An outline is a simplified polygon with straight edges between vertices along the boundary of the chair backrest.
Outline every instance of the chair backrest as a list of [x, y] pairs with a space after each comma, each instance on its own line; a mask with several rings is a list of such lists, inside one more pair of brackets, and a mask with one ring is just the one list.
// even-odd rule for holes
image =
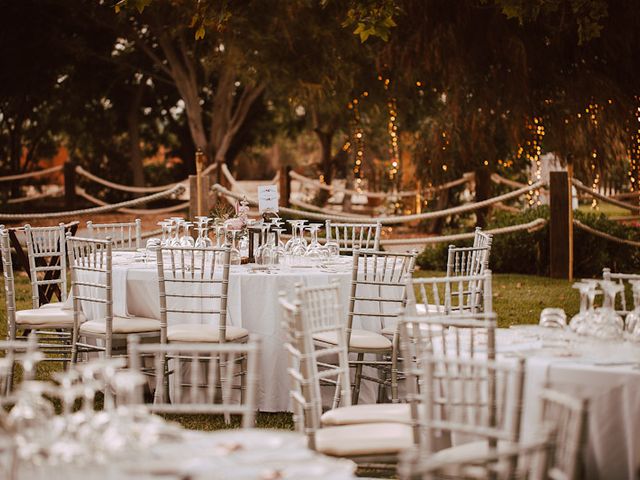
[[28, 252], [32, 292], [32, 298], [33, 308], [39, 308], [41, 290], [51, 285], [57, 285], [60, 289], [62, 303], [67, 299], [67, 261], [65, 235], [65, 225], [61, 222], [58, 226], [46, 227], [32, 227], [28, 224], [24, 227]]
[[105, 355], [110, 358], [112, 349], [113, 317], [112, 274], [112, 242], [108, 239], [97, 239], [67, 236], [67, 245], [71, 274], [74, 316], [74, 329], [77, 330], [82, 312], [92, 320], [105, 319]]
[[379, 250], [381, 229], [381, 222], [371, 223], [339, 223], [326, 220], [326, 237], [327, 241], [332, 240], [338, 243], [340, 253], [352, 253], [355, 247], [359, 247], [365, 249]]
[[624, 287], [621, 294], [617, 296], [615, 308], [616, 312], [622, 315], [625, 315], [634, 309], [634, 305], [627, 303], [627, 297], [631, 295], [632, 289], [630, 281], [640, 281], [640, 274], [611, 273], [610, 268], [603, 268], [603, 280], [607, 280], [615, 282]]
[[218, 325], [220, 342], [226, 342], [227, 301], [230, 261], [230, 247], [210, 248], [178, 247], [159, 247], [157, 251], [157, 266], [160, 298], [161, 342], [166, 343], [166, 331], [169, 318], [180, 319], [176, 323], [194, 323], [194, 317], [199, 316], [197, 323]]
[[476, 454], [432, 456], [422, 455], [419, 450], [408, 450], [400, 453], [398, 466], [398, 472], [400, 480], [437, 480], [459, 478], [490, 479], [502, 478], [512, 480], [547, 480], [548, 460], [555, 447], [552, 431], [543, 430], [530, 441], [507, 445], [499, 449], [479, 450]]
[[[326, 287], [296, 288], [296, 299], [292, 302], [288, 301], [284, 293], [280, 295], [280, 303], [283, 313], [283, 326], [287, 334], [287, 341], [285, 345], [289, 362], [288, 372], [291, 384], [290, 391], [296, 430], [306, 435], [308, 447], [312, 449], [316, 447], [315, 439], [316, 431], [321, 427], [322, 403], [320, 386], [322, 382], [335, 385], [333, 407], [351, 405], [351, 398], [349, 374], [348, 351], [344, 322], [340, 320], [337, 309], [327, 302], [333, 302], [334, 306], [338, 304], [338, 285], [333, 285]], [[316, 347], [313, 340], [314, 333], [335, 332], [338, 341], [336, 346], [324, 348]], [[326, 356], [330, 357], [326, 363], [320, 359]], [[334, 361], [337, 354], [338, 362]]]
[[485, 270], [489, 268], [489, 263], [492, 241], [492, 235], [482, 232], [481, 227], [476, 227], [473, 245], [472, 247], [457, 247], [451, 244], [448, 249], [447, 266], [447, 276], [454, 276], [461, 275], [465, 276], [482, 274]]
[[405, 362], [403, 367], [406, 378], [406, 398], [411, 408], [414, 437], [415, 444], [420, 444], [423, 430], [420, 420], [419, 410], [423, 401], [421, 386], [423, 382], [424, 367], [421, 363], [422, 359], [435, 355], [446, 356], [451, 358], [484, 359], [495, 360], [495, 340], [496, 316], [492, 313], [481, 314], [464, 314], [441, 316], [405, 316], [401, 317], [398, 328], [400, 340], [400, 349]]
[[489, 447], [495, 447], [498, 441], [519, 442], [525, 370], [525, 359], [519, 359], [513, 364], [484, 359], [436, 355], [428, 355], [419, 360], [423, 370], [420, 397], [422, 414], [412, 420], [423, 426], [422, 439], [422, 448], [425, 455], [435, 453], [438, 438], [445, 433], [456, 433], [471, 439], [487, 441]]
[[110, 238], [113, 243], [112, 249], [116, 250], [135, 250], [142, 247], [141, 219], [136, 219], [132, 222], [108, 223], [95, 223], [91, 221], [87, 221], [88, 237], [93, 238], [103, 239]]
[[549, 462], [548, 477], [552, 480], [576, 480], [581, 477], [580, 464], [581, 454], [586, 444], [586, 439], [588, 408], [588, 400], [575, 397], [569, 394], [546, 388], [539, 394], [542, 403], [541, 418], [541, 423], [549, 423], [553, 425], [556, 445]]
[[[163, 344], [141, 343], [136, 335], [128, 338], [128, 346], [132, 369], [136, 371], [145, 371], [155, 377], [155, 395], [153, 404], [147, 405], [150, 410], [160, 413], [209, 414], [224, 414], [226, 419], [233, 414], [242, 415], [242, 427], [247, 428], [254, 426], [257, 396], [257, 380], [260, 350], [259, 342], [254, 340], [244, 343], [179, 343]], [[242, 364], [246, 364], [245, 390], [239, 402], [233, 391], [240, 391]], [[169, 372], [173, 377], [173, 387], [169, 395]], [[151, 362], [144, 362], [149, 357], [153, 358]], [[166, 364], [173, 361], [173, 365]]]
[[374, 321], [379, 323], [375, 326], [381, 329], [385, 327], [385, 323], [396, 323], [398, 316], [404, 309], [407, 303], [407, 284], [413, 273], [415, 264], [416, 252], [404, 253], [395, 253], [366, 250], [355, 248], [353, 254], [353, 261], [351, 287], [347, 325], [347, 343], [350, 343], [351, 332], [354, 327], [354, 322], [368, 323], [370, 327]]
[[11, 248], [8, 231], [3, 228], [0, 231], [0, 249], [2, 257], [3, 274], [5, 297], [5, 301], [7, 321], [7, 330], [9, 339], [15, 339], [16, 335], [16, 328], [15, 317], [16, 311], [14, 273], [11, 252]]
[[426, 277], [411, 279], [411, 287], [409, 288], [410, 310], [415, 307], [418, 313], [428, 315], [444, 315], [465, 313], [492, 312], [492, 274], [489, 269], [480, 274], [465, 276]]

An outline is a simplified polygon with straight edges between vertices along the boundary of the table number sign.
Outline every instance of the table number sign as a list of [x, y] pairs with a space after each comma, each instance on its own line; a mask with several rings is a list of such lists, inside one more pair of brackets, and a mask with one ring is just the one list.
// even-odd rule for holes
[[275, 185], [267, 185], [263, 186], [258, 186], [258, 194], [259, 212], [262, 213], [266, 211], [274, 212], [278, 212], [278, 206], [279, 200], [278, 187]]

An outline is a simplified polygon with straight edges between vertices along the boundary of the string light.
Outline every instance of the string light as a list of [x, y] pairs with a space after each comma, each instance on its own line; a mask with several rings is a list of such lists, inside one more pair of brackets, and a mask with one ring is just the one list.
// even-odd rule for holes
[[640, 96], [636, 96], [637, 106], [634, 113], [635, 122], [630, 126], [631, 133], [630, 144], [628, 153], [629, 157], [630, 168], [628, 173], [630, 182], [630, 191], [640, 191]]
[[[393, 97], [389, 94], [386, 95], [388, 99], [387, 103], [389, 118], [387, 125], [387, 129], [389, 136], [389, 150], [390, 164], [388, 172], [388, 176], [390, 180], [397, 180], [400, 166], [399, 141], [397, 119], [397, 102], [395, 97]], [[389, 92], [391, 81], [389, 78], [383, 78], [382, 75], [378, 75], [378, 80], [383, 81], [384, 91]]]
[[[591, 151], [591, 171], [593, 176], [591, 187], [593, 192], [597, 194], [598, 187], [600, 183], [600, 173], [597, 169], [598, 150], [594, 147]], [[600, 105], [593, 100], [585, 109], [585, 112], [589, 123], [596, 131], [598, 128], [598, 117], [601, 111]], [[598, 201], [595, 197], [592, 197], [591, 208], [597, 210], [599, 209], [598, 205]]]
[[[528, 122], [526, 126], [531, 138], [525, 142], [525, 146], [519, 146], [517, 152], [517, 156], [526, 158], [529, 163], [535, 166], [533, 177], [528, 180], [528, 185], [532, 185], [540, 181], [542, 177], [541, 157], [541, 147], [543, 138], [545, 134], [545, 130], [542, 117], [537, 117], [532, 118], [532, 122]], [[537, 188], [528, 191], [527, 195], [529, 207], [537, 206], [541, 205], [540, 194], [540, 190]]]
[[[361, 119], [359, 106], [360, 102], [358, 97], [356, 97], [348, 104], [348, 108], [353, 111], [351, 140], [345, 143], [343, 149], [348, 152], [353, 151], [353, 170], [356, 190], [360, 191], [362, 183], [362, 169], [364, 158], [365, 149], [364, 136], [364, 131], [361, 125]], [[368, 92], [364, 91], [359, 98], [368, 97]]]

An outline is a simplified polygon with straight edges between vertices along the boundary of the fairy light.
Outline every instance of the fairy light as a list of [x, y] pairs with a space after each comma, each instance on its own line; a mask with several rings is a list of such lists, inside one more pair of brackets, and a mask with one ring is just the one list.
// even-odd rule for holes
[[[598, 152], [596, 148], [591, 149], [591, 164], [590, 164], [592, 176], [592, 182], [591, 187], [593, 192], [596, 194], [601, 180], [600, 173], [597, 169]], [[598, 129], [599, 122], [598, 118], [601, 111], [600, 105], [593, 100], [585, 109], [586, 118], [591, 126], [596, 130]], [[598, 200], [594, 197], [592, 197], [591, 208], [595, 210], [599, 210], [598, 204]]]
[[[524, 146], [519, 146], [517, 152], [517, 156], [526, 158], [535, 167], [533, 175], [528, 181], [528, 185], [532, 185], [540, 181], [542, 177], [541, 154], [541, 145], [545, 134], [545, 130], [542, 117], [535, 116], [526, 126], [530, 137], [526, 142]], [[532, 189], [527, 192], [528, 203], [531, 207], [541, 205], [540, 194], [540, 188]]]
[[390, 180], [397, 180], [400, 166], [399, 141], [397, 116], [398, 118], [396, 98], [389, 94], [390, 86], [391, 82], [390, 78], [385, 78], [381, 75], [378, 75], [378, 80], [383, 81], [383, 87], [387, 94], [388, 99], [387, 103], [389, 119], [387, 125], [387, 131], [389, 135], [389, 146], [388, 150], [390, 159], [390, 164], [388, 174]]
[[640, 190], [640, 96], [636, 96], [637, 107], [634, 112], [635, 121], [633, 123], [630, 128], [631, 132], [630, 144], [628, 153], [629, 155], [629, 172], [628, 172], [630, 183], [630, 191], [636, 191]]
[[[361, 123], [360, 108], [359, 110], [360, 101], [358, 97], [356, 97], [348, 104], [348, 108], [353, 112], [352, 121], [352, 132], [350, 141], [346, 142], [343, 148], [346, 152], [353, 151], [353, 170], [356, 190], [360, 190], [362, 183], [362, 169], [364, 158], [365, 149], [364, 136], [364, 132]], [[368, 92], [364, 91], [360, 96], [360, 98], [364, 98], [368, 97]]]

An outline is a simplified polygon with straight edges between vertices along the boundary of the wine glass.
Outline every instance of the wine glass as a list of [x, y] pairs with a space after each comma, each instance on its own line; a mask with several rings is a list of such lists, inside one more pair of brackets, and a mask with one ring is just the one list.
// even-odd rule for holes
[[580, 293], [580, 312], [573, 316], [569, 324], [570, 329], [577, 332], [582, 324], [588, 320], [588, 292], [592, 287], [589, 283], [585, 282], [577, 282], [573, 284], [573, 288], [578, 289]]
[[241, 265], [241, 253], [237, 245], [239, 234], [242, 232], [238, 230], [226, 230], [226, 234], [231, 237], [230, 254], [230, 265]]
[[632, 285], [633, 298], [634, 302], [634, 309], [627, 314], [625, 321], [625, 330], [630, 338], [634, 340], [640, 341], [640, 280], [630, 280], [630, 284]]
[[182, 224], [183, 230], [183, 235], [180, 239], [180, 246], [185, 247], [194, 247], [195, 243], [193, 238], [190, 233], [190, 229], [193, 225], [193, 223], [184, 221]]
[[327, 258], [328, 254], [327, 249], [322, 245], [318, 241], [318, 233], [319, 229], [323, 224], [310, 224], [309, 227], [311, 234], [311, 240], [305, 251], [305, 257], [314, 260], [321, 260]]

